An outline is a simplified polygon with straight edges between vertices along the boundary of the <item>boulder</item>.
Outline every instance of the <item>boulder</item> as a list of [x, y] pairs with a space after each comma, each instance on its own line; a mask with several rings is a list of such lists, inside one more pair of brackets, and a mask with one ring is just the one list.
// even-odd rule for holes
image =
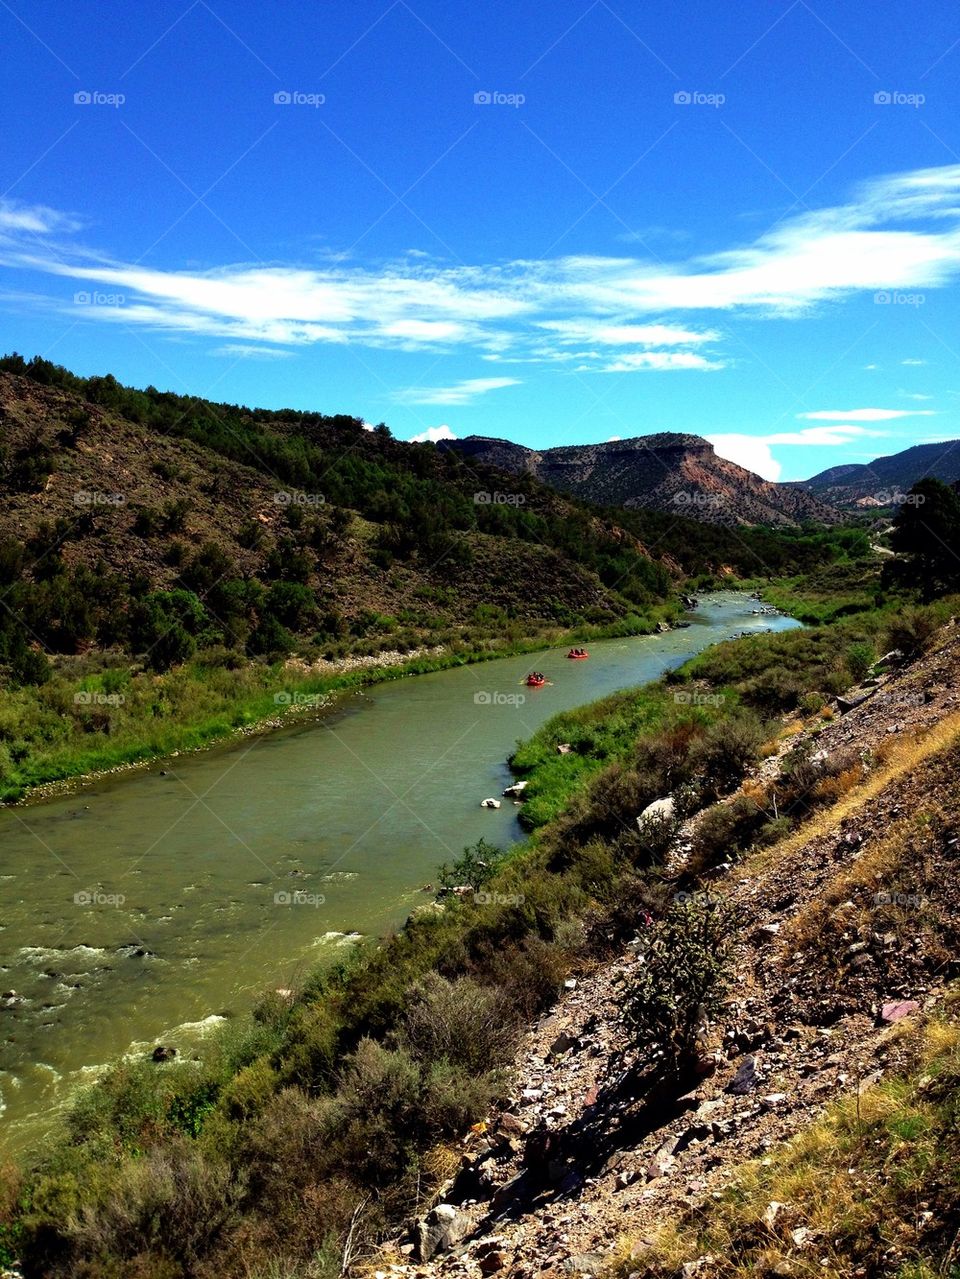
[[502, 793], [504, 797], [516, 797], [521, 796], [527, 787], [528, 783], [525, 779], [514, 783], [505, 788]]
[[421, 1262], [428, 1262], [438, 1253], [448, 1251], [463, 1239], [470, 1229], [470, 1217], [452, 1204], [439, 1204], [424, 1216], [416, 1221], [413, 1231], [413, 1238], [417, 1259]]
[[736, 1095], [744, 1095], [755, 1090], [759, 1082], [756, 1059], [753, 1055], [745, 1057], [727, 1090]]
[[489, 797], [481, 801], [481, 807], [487, 809], [499, 809], [501, 806], [501, 801], [493, 797]]
[[874, 670], [885, 670], [896, 666], [902, 662], [904, 656], [901, 650], [892, 650], [880, 658], [874, 665]]
[[676, 804], [672, 796], [668, 796], [654, 801], [645, 808], [637, 819], [638, 825], [642, 827], [645, 822], [651, 820], [674, 820]]
[[162, 1045], [158, 1045], [153, 1050], [151, 1056], [152, 1061], [159, 1063], [167, 1062], [172, 1060], [177, 1056], [177, 1052], [176, 1048]]

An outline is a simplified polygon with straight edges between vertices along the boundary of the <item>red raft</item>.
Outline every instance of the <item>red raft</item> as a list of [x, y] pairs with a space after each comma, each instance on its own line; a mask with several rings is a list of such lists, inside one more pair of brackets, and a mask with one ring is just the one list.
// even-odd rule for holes
[[526, 685], [529, 687], [541, 687], [546, 684], [546, 680], [544, 676], [531, 674], [526, 678]]
[[571, 660], [585, 660], [589, 658], [589, 654], [585, 651], [578, 651], [572, 650], [567, 654], [567, 658]]

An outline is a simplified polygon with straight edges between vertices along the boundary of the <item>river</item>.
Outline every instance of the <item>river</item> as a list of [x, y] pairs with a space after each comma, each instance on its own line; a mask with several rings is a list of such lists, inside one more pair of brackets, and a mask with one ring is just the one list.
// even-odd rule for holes
[[[73, 795], [0, 812], [2, 917], [0, 928], [0, 1098], [3, 1152], [16, 1152], [39, 1142], [72, 1092], [111, 1059], [164, 1042], [188, 1051], [223, 1017], [243, 1012], [267, 986], [291, 987], [316, 963], [400, 924], [416, 905], [431, 898], [423, 891], [438, 866], [481, 837], [502, 845], [521, 837], [515, 808], [508, 799], [499, 810], [480, 809], [482, 798], [499, 795], [511, 778], [505, 762], [513, 747], [555, 713], [655, 679], [712, 643], [737, 632], [795, 627], [790, 618], [753, 615], [757, 602], [732, 592], [704, 596], [688, 627], [660, 635], [592, 643], [590, 661], [567, 661], [561, 649], [399, 680], [348, 696], [318, 721], [271, 732], [86, 787]], [[540, 690], [523, 687], [530, 668], [542, 669], [553, 682]]]

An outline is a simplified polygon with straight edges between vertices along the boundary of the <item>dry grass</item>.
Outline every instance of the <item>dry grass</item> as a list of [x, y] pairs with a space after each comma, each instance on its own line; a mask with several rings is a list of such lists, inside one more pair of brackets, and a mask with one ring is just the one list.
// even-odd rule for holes
[[719, 1199], [663, 1226], [650, 1241], [621, 1241], [608, 1279], [632, 1273], [653, 1278], [678, 1275], [685, 1263], [704, 1258], [697, 1276], [736, 1279], [760, 1275], [899, 1275], [902, 1279], [955, 1274], [948, 1255], [956, 1225], [956, 1188], [960, 1164], [960, 1142], [957, 1131], [957, 1085], [960, 1080], [960, 1022], [947, 1015], [920, 1028], [914, 1024], [896, 1028], [908, 1041], [913, 1064], [910, 1075], [885, 1082], [832, 1105], [822, 1117], [763, 1160], [737, 1168]]
[[785, 839], [768, 848], [760, 850], [743, 861], [735, 872], [739, 878], [754, 881], [768, 871], [778, 873], [784, 861], [807, 844], [836, 830], [843, 821], [852, 818], [874, 800], [887, 786], [917, 769], [929, 760], [960, 745], [960, 711], [944, 718], [924, 733], [895, 740], [875, 753], [876, 765], [863, 781], [831, 806], [815, 813]]

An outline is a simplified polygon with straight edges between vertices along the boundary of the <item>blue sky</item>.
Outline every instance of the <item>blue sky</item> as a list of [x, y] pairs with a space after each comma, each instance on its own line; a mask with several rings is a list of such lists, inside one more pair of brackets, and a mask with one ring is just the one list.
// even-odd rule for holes
[[453, 6], [436, 0], [355, 0], [349, 5], [264, 5], [245, 0], [162, 0], [136, 13], [126, 3], [0, 0], [3, 89], [9, 115], [0, 164], [0, 348], [42, 354], [84, 374], [112, 371], [124, 381], [257, 405], [355, 412], [407, 439], [425, 432], [498, 435], [538, 448], [674, 429], [708, 435], [722, 452], [772, 478], [803, 478], [825, 467], [960, 435], [960, 130], [960, 12], [954, 2], [859, 6], [828, 0], [749, 0], [737, 5], [579, 0]]

